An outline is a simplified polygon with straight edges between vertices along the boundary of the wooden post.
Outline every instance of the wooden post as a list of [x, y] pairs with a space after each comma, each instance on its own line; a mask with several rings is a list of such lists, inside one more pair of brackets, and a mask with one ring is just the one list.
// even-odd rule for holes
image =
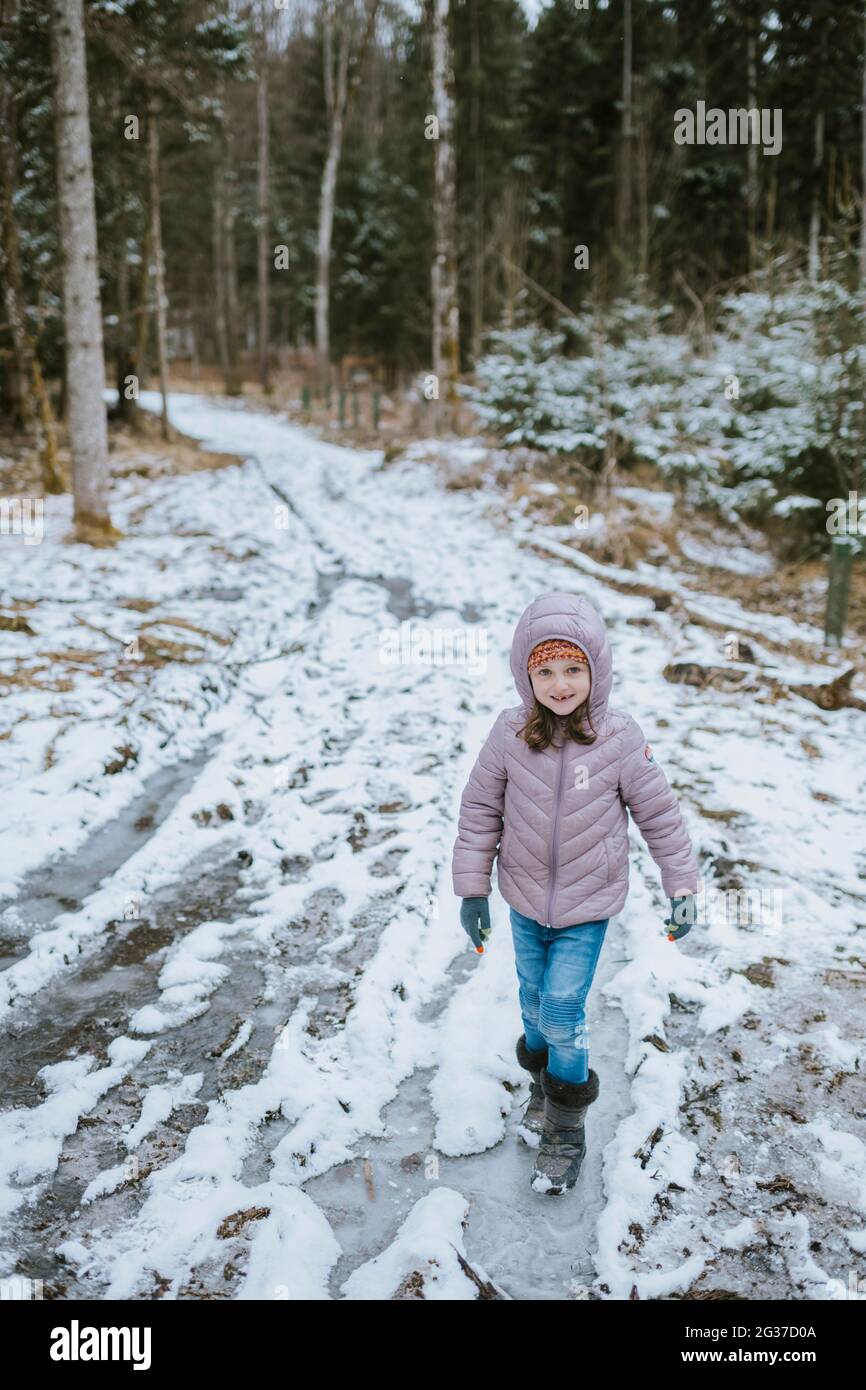
[[832, 537], [829, 559], [829, 571], [826, 616], [825, 623], [825, 645], [841, 646], [847, 619], [851, 575], [855, 545], [851, 537], [845, 536]]

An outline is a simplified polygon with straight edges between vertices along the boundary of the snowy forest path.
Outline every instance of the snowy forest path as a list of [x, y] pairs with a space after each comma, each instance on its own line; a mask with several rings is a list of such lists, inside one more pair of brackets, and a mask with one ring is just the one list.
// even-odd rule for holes
[[[528, 1189], [531, 1155], [514, 1136], [526, 1083], [513, 1055], [520, 1024], [507, 909], [494, 897], [494, 934], [483, 962], [464, 950], [449, 874], [458, 793], [497, 709], [515, 701], [507, 660], [514, 621], [532, 595], [575, 582], [604, 612], [614, 645], [617, 700], [653, 731], [653, 744], [685, 806], [704, 864], [733, 884], [751, 865], [763, 884], [784, 887], [800, 911], [804, 969], [786, 998], [805, 996], [809, 972], [831, 943], [809, 941], [819, 894], [837, 894], [833, 945], [844, 939], [844, 908], [863, 901], [861, 885], [821, 875], [831, 837], [848, 836], [855, 865], [863, 788], [843, 787], [839, 732], [854, 715], [756, 708], [749, 762], [742, 757], [743, 711], [735, 697], [668, 688], [659, 674], [678, 646], [707, 650], [708, 633], [678, 626], [647, 603], [530, 551], [530, 536], [492, 525], [484, 495], [443, 489], [434, 465], [413, 459], [382, 467], [379, 454], [331, 446], [279, 418], [175, 394], [170, 411], [177, 427], [247, 462], [184, 488], [182, 504], [212, 542], [231, 521], [222, 562], [244, 643], [232, 649], [233, 677], [196, 734], [214, 741], [153, 835], [83, 903], [82, 961], [19, 982], [3, 1053], [18, 1068], [14, 1107], [0, 1114], [9, 1210], [0, 1232], [4, 1264], [46, 1279], [57, 1297], [388, 1297], [410, 1277], [419, 1247], [441, 1263], [456, 1297], [476, 1296], [456, 1249], [510, 1298], [573, 1298], [596, 1279], [618, 1294], [633, 1253], [622, 1203], [605, 1210], [612, 1177], [656, 1127], [659, 1088], [677, 1110], [656, 1072], [658, 1032], [685, 1054], [766, 992], [738, 972], [730, 922], [678, 951], [663, 940], [657, 872], [637, 834], [630, 903], [610, 934], [590, 1001], [591, 1045], [603, 1075], [602, 1096], [588, 1119], [589, 1151], [575, 1199], [546, 1204]], [[782, 795], [793, 757], [806, 739], [833, 785], [837, 815], [810, 826], [803, 885], [790, 885], [790, 836], [808, 829]], [[482, 625], [489, 645], [480, 666], [384, 656], [402, 622], [434, 633]], [[688, 1193], [676, 1218], [696, 1239], [701, 1193]], [[771, 922], [750, 928], [752, 954], [780, 948]], [[769, 1048], [783, 999], [780, 994], [753, 1038]], [[126, 925], [116, 903], [140, 893], [139, 920]]]

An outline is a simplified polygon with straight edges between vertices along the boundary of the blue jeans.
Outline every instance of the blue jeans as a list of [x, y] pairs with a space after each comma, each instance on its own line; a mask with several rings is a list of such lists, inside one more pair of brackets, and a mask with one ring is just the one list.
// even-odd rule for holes
[[588, 1079], [589, 1062], [585, 1002], [591, 984], [609, 920], [605, 919], [561, 928], [547, 927], [509, 907], [519, 988], [519, 999], [527, 1047], [531, 1050], [549, 1049], [547, 1068], [553, 1076], [578, 1084]]

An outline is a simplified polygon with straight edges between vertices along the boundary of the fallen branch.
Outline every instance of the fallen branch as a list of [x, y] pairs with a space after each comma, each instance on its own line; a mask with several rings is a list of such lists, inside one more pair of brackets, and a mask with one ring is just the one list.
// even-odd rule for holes
[[235, 634], [229, 637], [201, 628], [182, 618], [153, 618], [141, 623], [138, 630], [130, 637], [121, 639], [104, 628], [89, 621], [79, 614], [74, 614], [75, 621], [107, 638], [113, 645], [125, 648], [136, 642], [139, 650], [139, 656], [128, 658], [130, 664], [137, 663], [162, 666], [170, 660], [190, 665], [209, 656], [205, 647], [187, 643], [176, 642], [164, 636], [144, 631], [145, 627], [156, 628], [163, 625], [181, 628], [212, 639], [220, 645], [232, 645]]
[[494, 1300], [499, 1301], [508, 1299], [508, 1295], [501, 1290], [491, 1281], [482, 1279], [455, 1246], [450, 1242], [454, 1250], [463, 1272], [478, 1288], [480, 1300]]
[[848, 707], [866, 710], [866, 701], [851, 693], [850, 686], [857, 669], [852, 666], [829, 683], [822, 685], [802, 685], [786, 687], [792, 692], [800, 695], [816, 704], [822, 709], [831, 710]]
[[742, 689], [749, 682], [750, 672], [723, 667], [705, 666], [696, 662], [669, 663], [663, 670], [662, 674], [668, 682], [686, 684], [702, 689], [707, 688], [737, 690]]
[[667, 665], [663, 670], [664, 678], [673, 683], [683, 683], [701, 689], [709, 688], [733, 690], [756, 689], [763, 682], [778, 694], [798, 695], [829, 711], [846, 707], [866, 710], [866, 701], [850, 692], [850, 685], [857, 668], [852, 667], [826, 684], [816, 685], [812, 684], [792, 685], [761, 670], [741, 672], [725, 667], [706, 666], [696, 662], [681, 662]]
[[224, 645], [231, 645], [234, 640], [234, 635], [230, 636], [215, 633], [194, 624], [186, 619], [170, 617], [158, 617], [149, 619], [140, 624], [140, 631], [147, 627], [165, 625], [177, 627], [194, 632], [207, 638], [211, 638], [218, 643]]

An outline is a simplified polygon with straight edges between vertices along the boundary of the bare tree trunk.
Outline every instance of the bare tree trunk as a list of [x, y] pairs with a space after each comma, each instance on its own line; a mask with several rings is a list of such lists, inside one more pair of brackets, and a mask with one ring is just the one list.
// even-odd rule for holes
[[815, 96], [816, 106], [813, 125], [813, 152], [811, 174], [810, 212], [808, 246], [808, 277], [814, 284], [820, 277], [820, 248], [822, 181], [824, 154], [825, 115], [824, 108], [825, 95], [823, 84], [827, 58], [827, 44], [826, 29], [822, 29], [820, 47], [817, 63], [817, 79]]
[[118, 334], [121, 348], [128, 348], [130, 308], [129, 293], [129, 267], [127, 243], [127, 219], [125, 207], [121, 211], [119, 231], [119, 247], [117, 257], [117, 281], [118, 303]]
[[515, 316], [515, 301], [519, 285], [518, 271], [515, 265], [515, 255], [513, 245], [514, 195], [510, 182], [504, 191], [501, 219], [503, 230], [502, 244], [503, 248], [502, 271], [504, 288], [501, 323], [504, 331], [509, 332], [513, 329]]
[[502, 278], [502, 300], [500, 314], [501, 329], [509, 332], [515, 325], [515, 305], [525, 271], [526, 248], [528, 227], [527, 216], [527, 181], [525, 175], [515, 174], [506, 184], [492, 230], [491, 243], [502, 248], [499, 256], [500, 270]]
[[231, 176], [227, 182], [229, 195], [225, 203], [224, 247], [226, 322], [227, 340], [230, 365], [229, 394], [238, 395], [242, 393], [243, 371], [241, 356], [243, 345], [239, 306], [235, 227], [237, 211], [234, 189], [234, 180]]
[[810, 281], [817, 282], [820, 272], [820, 249], [819, 245], [821, 212], [821, 175], [823, 163], [824, 113], [823, 108], [815, 112], [812, 172], [811, 207], [810, 214], [808, 252], [808, 272]]
[[158, 99], [150, 91], [147, 114], [147, 141], [151, 242], [154, 271], [153, 282], [156, 305], [155, 319], [156, 331], [158, 378], [162, 401], [161, 420], [161, 432], [164, 439], [170, 438], [167, 405], [167, 343], [165, 278], [161, 226], [159, 161]]
[[230, 370], [226, 324], [225, 279], [224, 254], [224, 210], [223, 166], [221, 159], [214, 173], [213, 210], [213, 261], [214, 279], [215, 333], [220, 364], [224, 379], [224, 386], [228, 386]]
[[449, 15], [449, 0], [433, 0], [433, 110], [438, 120], [438, 138], [433, 141], [434, 153], [434, 256], [431, 270], [433, 323], [433, 367], [440, 384], [440, 395], [452, 411], [457, 399], [456, 386], [459, 371], [459, 317], [457, 283], [456, 221], [456, 175], [454, 141], [454, 84]]
[[632, 263], [631, 247], [629, 241], [631, 230], [632, 141], [633, 135], [632, 68], [632, 0], [624, 0], [623, 25], [622, 112], [619, 173], [616, 206], [616, 240], [620, 272], [630, 272]]
[[[114, 258], [117, 293], [117, 321], [113, 339], [114, 361], [114, 376], [117, 393], [115, 419], [127, 426], [138, 422], [138, 408], [135, 394], [130, 394], [130, 383], [137, 383], [137, 365], [132, 347], [133, 331], [133, 317], [131, 312], [130, 291], [128, 186], [117, 188], [119, 214], [114, 246]], [[111, 117], [117, 129], [122, 125], [124, 113], [119, 86], [113, 90]], [[112, 343], [106, 343], [107, 356], [111, 356]]]
[[199, 344], [200, 328], [198, 312], [198, 305], [200, 301], [200, 296], [198, 292], [198, 278], [195, 274], [192, 266], [190, 266], [189, 275], [189, 293], [191, 340], [190, 369], [191, 379], [195, 382], [200, 381], [200, 355]]
[[[323, 25], [323, 61], [325, 98], [328, 117], [328, 149], [322, 176], [318, 226], [315, 308], [315, 332], [318, 385], [321, 389], [330, 382], [330, 266], [336, 187], [345, 126], [359, 77], [355, 77], [350, 89], [348, 81], [348, 68], [356, 17], [355, 0], [324, 0], [322, 11]], [[358, 52], [357, 71], [361, 67], [374, 31], [380, 0], [366, 0], [366, 21]], [[335, 26], [335, 13], [340, 19]]]
[[118, 321], [116, 355], [116, 385], [118, 394], [117, 409], [117, 418], [129, 424], [133, 419], [136, 411], [135, 401], [127, 396], [128, 378], [135, 374], [136, 366], [130, 351], [130, 336], [129, 265], [127, 247], [127, 215], [123, 207], [120, 218], [117, 258]]
[[69, 482], [64, 476], [60, 465], [55, 424], [51, 403], [42, 372], [36, 345], [32, 340], [31, 365], [31, 376], [38, 417], [36, 436], [40, 456], [43, 490], [51, 495], [69, 491]]
[[66, 338], [66, 380], [70, 443], [73, 465], [74, 516], [76, 535], [80, 541], [101, 542], [116, 537], [107, 506], [108, 456], [104, 360], [86, 64], [83, 0], [51, 0], [51, 38], [55, 93], [58, 194], [63, 265], [64, 314]]
[[[758, 257], [757, 250], [758, 170], [758, 145], [751, 140], [747, 148], [747, 186], [746, 191], [747, 213], [747, 240], [748, 268], [750, 273], [756, 269]], [[748, 106], [750, 110], [757, 108], [757, 51], [755, 14], [752, 10], [748, 17], [747, 56]]]
[[321, 390], [330, 378], [330, 348], [329, 315], [330, 267], [336, 183], [341, 152], [347, 97], [347, 84], [350, 37], [346, 15], [342, 14], [336, 35], [337, 57], [334, 65], [334, 11], [330, 3], [326, 0], [323, 15], [324, 86], [328, 119], [328, 149], [322, 177], [318, 227], [315, 320], [317, 371]]
[[330, 268], [336, 180], [342, 141], [342, 121], [335, 117], [331, 122], [328, 152], [323, 173], [321, 191], [318, 228], [316, 293], [315, 302], [315, 331], [317, 363], [320, 389], [324, 388], [329, 378], [330, 370], [330, 323], [329, 318]]
[[14, 208], [15, 174], [15, 151], [9, 148], [9, 140], [14, 141], [14, 115], [4, 119], [4, 82], [0, 77], [0, 213], [2, 228], [0, 232], [0, 269], [3, 279], [8, 323], [13, 346], [12, 372], [21, 425], [32, 437], [40, 459], [42, 488], [46, 494], [58, 494], [68, 490], [60, 468], [54, 417], [39, 361], [36, 338], [28, 328], [19, 252], [20, 240]]
[[766, 242], [770, 243], [774, 234], [776, 205], [778, 185], [778, 173], [774, 167], [769, 179], [766, 197], [766, 209], [764, 237]]
[[135, 360], [135, 367], [140, 389], [145, 389], [149, 375], [149, 361], [148, 356], [151, 322], [151, 249], [151, 236], [150, 217], [146, 216], [142, 239], [142, 255], [139, 282], [139, 302], [137, 308], [138, 323], [136, 339]]
[[864, 60], [862, 78], [861, 129], [862, 153], [861, 186], [861, 216], [859, 264], [861, 284], [866, 285], [866, 7], [864, 7]]
[[481, 103], [480, 95], [481, 67], [479, 0], [471, 0], [471, 64], [473, 73], [470, 120], [474, 162], [471, 303], [471, 334], [470, 351], [473, 364], [477, 363], [481, 355], [484, 305], [484, 219], [483, 164], [480, 129]]
[[17, 184], [17, 112], [12, 82], [0, 65], [0, 268], [2, 272], [5, 305], [12, 344], [12, 355], [8, 379], [13, 417], [27, 432], [32, 432], [36, 416], [35, 404], [31, 394], [31, 376], [25, 305], [20, 258], [20, 245], [14, 202]]
[[[261, 388], [264, 393], [270, 392], [269, 371], [269, 205], [268, 198], [269, 176], [269, 156], [267, 46], [267, 36], [263, 26], [260, 43], [257, 100], [258, 149], [257, 206], [258, 217], [257, 240], [258, 313], [258, 365]], [[260, 20], [264, 27], [264, 16]]]
[[200, 364], [198, 330], [198, 324], [194, 310], [191, 326], [191, 344], [190, 371], [191, 379], [195, 382], [200, 381]]
[[[20, 236], [15, 210], [15, 197], [17, 186], [17, 113], [14, 86], [0, 67], [0, 270], [3, 280], [8, 324], [12, 341], [12, 368], [9, 379], [14, 383], [14, 399], [21, 424], [32, 436], [40, 458], [43, 491], [55, 494], [66, 490], [59, 464], [53, 414], [39, 363], [36, 335], [29, 331], [20, 257]], [[5, 37], [12, 38], [12, 29], [19, 20], [19, 0], [10, 0], [7, 4], [0, 3], [0, 11]]]
[[214, 226], [215, 328], [219, 358], [223, 374], [225, 392], [229, 395], [239, 395], [241, 388], [237, 357], [237, 294], [232, 265], [234, 259], [233, 214], [229, 209], [228, 182], [226, 172], [227, 153], [222, 150], [214, 178]]
[[644, 291], [646, 290], [646, 279], [648, 271], [649, 224], [648, 189], [648, 158], [646, 133], [649, 123], [648, 111], [643, 108], [647, 100], [645, 79], [636, 79], [636, 87], [639, 93], [640, 116], [638, 123], [638, 168], [637, 172], [638, 190], [638, 224], [639, 232], [638, 255], [638, 269]]

